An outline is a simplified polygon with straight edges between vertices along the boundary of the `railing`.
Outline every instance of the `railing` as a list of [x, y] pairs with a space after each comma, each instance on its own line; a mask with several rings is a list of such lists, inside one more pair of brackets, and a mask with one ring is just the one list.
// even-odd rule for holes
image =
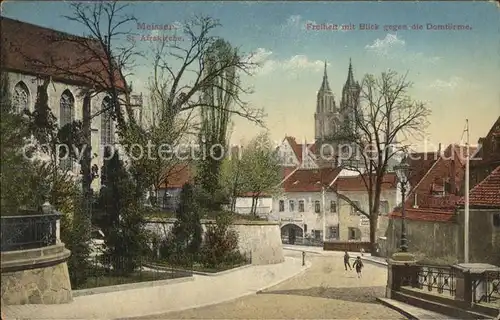
[[421, 266], [417, 274], [417, 282], [418, 288], [426, 290], [430, 292], [434, 291], [440, 294], [447, 292], [451, 295], [454, 295], [456, 291], [456, 278], [453, 269], [447, 267], [439, 266]]
[[51, 214], [38, 214], [30, 215], [8, 216], [1, 216], [1, 252], [8, 251], [32, 249], [55, 245], [58, 240], [58, 236], [59, 232], [58, 228], [61, 215], [60, 213], [53, 213]]
[[[479, 303], [484, 302], [489, 303], [496, 302], [500, 302], [500, 272], [484, 272], [484, 278], [474, 282], [473, 287], [474, 293], [473, 295], [475, 302]], [[477, 288], [481, 283], [485, 284], [483, 293], [478, 300], [475, 299], [476, 295]]]
[[319, 247], [323, 246], [323, 241], [319, 239], [309, 238], [300, 237], [296, 237], [294, 242], [290, 243], [288, 236], [283, 236], [282, 239], [282, 244], [300, 245], [307, 246], [315, 246]]

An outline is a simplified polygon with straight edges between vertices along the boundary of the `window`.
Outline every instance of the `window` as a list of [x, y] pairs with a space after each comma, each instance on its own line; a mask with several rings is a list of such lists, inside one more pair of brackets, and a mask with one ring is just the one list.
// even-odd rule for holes
[[307, 231], [307, 224], [304, 224], [304, 235]]
[[317, 200], [315, 202], [315, 213], [320, 213], [321, 209], [320, 202], [321, 201]]
[[[351, 206], [351, 214], [358, 214], [359, 216], [359, 212], [352, 204]], [[352, 201], [354, 205], [355, 204], [359, 209], [360, 206], [359, 201]]]
[[336, 231], [338, 231], [337, 227], [329, 227], [329, 238], [332, 239], [337, 239], [338, 237], [338, 232]]
[[498, 213], [493, 215], [493, 223], [494, 227], [496, 227], [500, 228], [500, 213]]
[[330, 212], [334, 213], [337, 212], [337, 206], [336, 202], [332, 200], [331, 202], [330, 200]]
[[304, 200], [299, 200], [298, 205], [298, 211], [300, 212], [304, 212], [305, 210]]
[[279, 200], [279, 212], [284, 212], [284, 205], [285, 207], [284, 203], [285, 204], [284, 200]]
[[105, 97], [102, 102], [101, 109], [103, 113], [101, 113], [101, 145], [105, 146], [113, 144], [113, 125], [112, 114], [113, 110], [110, 109], [111, 104], [111, 100], [109, 97]]
[[[65, 90], [62, 94], [60, 100], [60, 107], [59, 122], [60, 128], [63, 128], [64, 126], [71, 125], [74, 119], [74, 98], [72, 94], [69, 90]], [[73, 162], [69, 155], [61, 155], [64, 157], [60, 162], [61, 169], [66, 170], [64, 171], [69, 171], [73, 169]]]
[[354, 228], [348, 228], [348, 240], [356, 240], [356, 229]]
[[320, 240], [321, 238], [322, 232], [319, 230], [314, 230], [314, 232], [313, 232], [315, 240]]
[[388, 214], [389, 212], [389, 205], [388, 201], [384, 200], [381, 200], [380, 203], [380, 207], [379, 214]]
[[295, 201], [293, 200], [289, 200], [289, 212], [294, 212], [295, 210]]
[[29, 110], [29, 92], [27, 86], [21, 81], [16, 84], [14, 88], [13, 99], [12, 103], [13, 101], [14, 112], [19, 113], [20, 113], [24, 110]]

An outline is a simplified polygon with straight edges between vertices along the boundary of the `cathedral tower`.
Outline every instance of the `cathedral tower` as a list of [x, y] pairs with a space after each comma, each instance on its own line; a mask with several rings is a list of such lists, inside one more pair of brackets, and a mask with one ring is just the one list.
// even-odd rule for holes
[[359, 106], [359, 100], [361, 88], [358, 82], [354, 80], [353, 70], [352, 65], [351, 59], [350, 58], [347, 78], [342, 90], [342, 97], [340, 105], [340, 111], [343, 116], [343, 126], [345, 130], [356, 130], [355, 119], [356, 121], [356, 112], [358, 112]]

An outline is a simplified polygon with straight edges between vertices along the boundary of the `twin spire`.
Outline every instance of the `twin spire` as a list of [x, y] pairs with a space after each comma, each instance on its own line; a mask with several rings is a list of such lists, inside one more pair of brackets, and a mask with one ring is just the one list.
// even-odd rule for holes
[[[331, 93], [331, 91], [328, 80], [327, 69], [327, 62], [325, 59], [324, 66], [324, 73], [322, 83], [320, 88], [319, 93]], [[350, 57], [349, 62], [348, 74], [344, 88], [357, 86], [357, 83], [354, 78], [353, 72], [352, 61]]]

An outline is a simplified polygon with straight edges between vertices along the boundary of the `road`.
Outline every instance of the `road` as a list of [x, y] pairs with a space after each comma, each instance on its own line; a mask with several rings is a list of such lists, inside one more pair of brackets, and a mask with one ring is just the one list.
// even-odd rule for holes
[[[312, 267], [303, 273], [263, 292], [245, 297], [229, 302], [201, 308], [146, 317], [140, 319], [319, 319], [406, 319], [403, 315], [376, 302], [376, 297], [384, 296], [387, 272], [385, 267], [365, 263], [362, 278], [358, 280], [355, 271], [344, 271], [342, 256], [331, 256], [309, 255], [308, 259], [312, 261]], [[300, 252], [287, 251], [287, 255], [295, 255], [300, 256]]]

